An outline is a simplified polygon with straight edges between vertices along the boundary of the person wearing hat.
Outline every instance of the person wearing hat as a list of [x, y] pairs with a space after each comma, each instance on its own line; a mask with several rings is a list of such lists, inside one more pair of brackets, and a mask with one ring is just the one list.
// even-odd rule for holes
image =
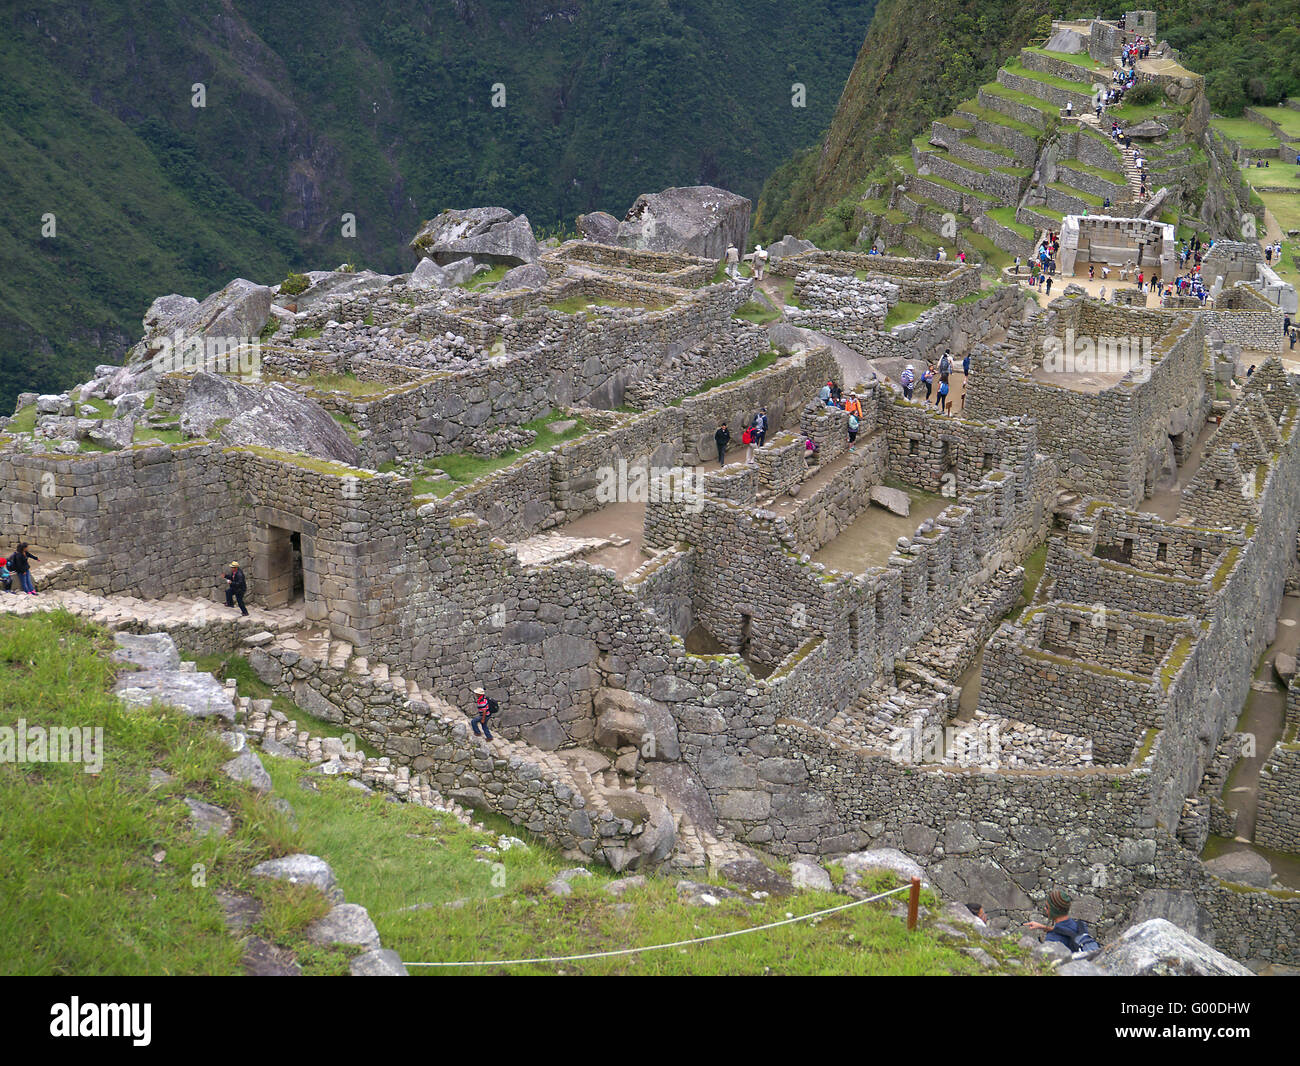
[[[475, 735], [482, 735], [489, 741], [493, 739], [489, 726], [489, 718], [497, 713], [498, 705], [495, 700], [488, 697], [483, 687], [477, 686], [472, 690], [475, 697], [475, 712], [471, 719], [471, 728]], [[480, 734], [480, 723], [482, 727], [482, 733]]]
[[913, 364], [908, 363], [899, 380], [902, 386], [904, 398], [908, 400], [912, 399], [913, 391], [915, 383], [915, 373]]
[[1101, 946], [1090, 933], [1085, 922], [1069, 917], [1071, 899], [1067, 894], [1058, 890], [1050, 890], [1044, 907], [1050, 920], [1048, 924], [1031, 921], [1024, 924], [1027, 928], [1045, 931], [1044, 941], [1062, 943], [1073, 953], [1087, 953], [1089, 957], [1101, 950]]
[[228, 607], [233, 607], [237, 602], [242, 614], [246, 617], [249, 613], [244, 605], [244, 596], [246, 589], [246, 579], [242, 570], [237, 562], [232, 561], [229, 565], [229, 569], [224, 575], [226, 583], [226, 602]]
[[765, 268], [770, 253], [763, 249], [762, 244], [757, 244], [753, 253], [752, 262], [753, 275], [756, 281], [763, 281]]

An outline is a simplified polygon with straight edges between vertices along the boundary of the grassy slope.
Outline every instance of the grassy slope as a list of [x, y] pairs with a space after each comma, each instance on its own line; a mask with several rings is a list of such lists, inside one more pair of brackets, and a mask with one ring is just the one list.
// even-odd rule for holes
[[[0, 969], [13, 974], [229, 974], [240, 972], [241, 943], [225, 931], [214, 888], [252, 891], [264, 905], [254, 933], [292, 950], [308, 973], [342, 974], [355, 950], [307, 945], [302, 930], [329, 907], [315, 889], [251, 879], [247, 870], [263, 858], [300, 851], [321, 855], [332, 865], [349, 900], [368, 907], [385, 943], [408, 961], [528, 957], [663, 943], [747, 928], [847, 902], [845, 897], [817, 893], [697, 909], [676, 902], [676, 876], [655, 877], [617, 900], [602, 890], [614, 875], [598, 866], [567, 900], [551, 897], [543, 886], [571, 863], [535, 840], [525, 848], [491, 851], [497, 832], [520, 832], [492, 815], [487, 838], [444, 815], [358, 793], [341, 781], [308, 774], [304, 762], [264, 757], [278, 794], [292, 802], [299, 826], [216, 771], [229, 754], [206, 726], [157, 708], [125, 712], [111, 694], [110, 636], [61, 612], [32, 618], [0, 617], [0, 724], [103, 726], [107, 761], [96, 776], [73, 765], [0, 763], [0, 799], [5, 815], [5, 845], [0, 855]], [[801, 973], [934, 974], [979, 972], [980, 966], [958, 950], [967, 940], [933, 929], [933, 916], [914, 934], [889, 912], [895, 899], [808, 922], [698, 946], [607, 960], [510, 968], [511, 972], [792, 974]], [[181, 797], [199, 796], [234, 813], [235, 831], [225, 839], [194, 837]], [[1001, 961], [1025, 957], [1010, 939], [979, 943]], [[264, 694], [247, 669], [230, 662], [245, 695]], [[175, 776], [171, 784], [150, 786], [149, 771], [159, 766]], [[874, 887], [894, 884], [885, 874]]]

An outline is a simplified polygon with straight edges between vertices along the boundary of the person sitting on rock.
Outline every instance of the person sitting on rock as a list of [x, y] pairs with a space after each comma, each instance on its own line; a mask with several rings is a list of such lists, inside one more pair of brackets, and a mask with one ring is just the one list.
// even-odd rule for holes
[[1044, 942], [1055, 942], [1063, 944], [1074, 954], [1080, 957], [1090, 958], [1101, 950], [1101, 946], [1090, 933], [1085, 921], [1069, 918], [1070, 896], [1058, 890], [1053, 890], [1048, 893], [1045, 909], [1049, 918], [1049, 925], [1033, 921], [1025, 923], [1026, 928], [1045, 931]]

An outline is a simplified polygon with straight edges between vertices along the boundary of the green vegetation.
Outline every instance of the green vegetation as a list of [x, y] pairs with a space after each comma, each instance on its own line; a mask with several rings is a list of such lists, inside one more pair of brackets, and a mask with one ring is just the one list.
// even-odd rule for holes
[[292, 296], [300, 294], [310, 287], [310, 280], [303, 274], [290, 272], [280, 285], [280, 294]]
[[177, 428], [152, 426], [144, 422], [136, 422], [133, 433], [133, 441], [137, 443], [154, 440], [160, 441], [165, 444], [177, 445], [185, 443], [187, 439], [183, 433]]
[[32, 402], [14, 415], [6, 429], [8, 433], [33, 432], [38, 414], [36, 404]]
[[690, 392], [687, 396], [699, 395], [725, 384], [737, 381], [751, 374], [764, 369], [774, 364], [778, 358], [778, 354], [773, 348], [731, 374], [720, 378], [711, 379]]
[[[709, 181], [754, 198], [771, 169], [827, 125], [870, 18], [875, 0], [808, 0], [798, 5], [759, 5], [737, 18], [732, 5], [713, 0], [688, 6], [590, 0], [555, 18], [512, 0], [481, 0], [432, 8], [421, 0], [394, 0], [378, 10], [357, 0], [289, 5], [148, 0], [135, 5], [68, 5], [11, 23], [0, 47], [0, 143], [7, 192], [0, 207], [0, 250], [8, 281], [0, 293], [0, 407], [23, 391], [56, 392], [88, 377], [96, 363], [113, 362], [139, 337], [141, 315], [156, 296], [174, 291], [201, 298], [238, 275], [271, 284], [302, 264], [328, 267], [344, 261], [393, 273], [410, 268], [409, 240], [420, 222], [445, 208], [497, 203], [526, 212], [538, 231], [570, 229], [577, 213], [600, 209], [622, 214], [640, 192]], [[492, 107], [495, 83], [508, 86], [507, 107]], [[192, 106], [191, 84], [205, 83], [204, 107]], [[355, 214], [355, 236], [345, 235], [339, 216]], [[41, 235], [46, 214], [56, 215], [56, 236]], [[795, 82], [807, 86], [801, 106], [791, 107]], [[645, 150], [628, 151], [627, 130]]]
[[[531, 445], [492, 457], [485, 457], [464, 453], [449, 454], [426, 460], [423, 464], [426, 470], [440, 469], [449, 477], [445, 480], [419, 476], [413, 480], [413, 491], [415, 495], [445, 496], [457, 488], [468, 484], [508, 466], [527, 454], [548, 449], [556, 444], [582, 435], [588, 431], [588, 425], [578, 418], [575, 426], [560, 434], [549, 429], [550, 424], [568, 418], [564, 411], [552, 411], [547, 415], [523, 424], [521, 428], [534, 431], [537, 435]], [[389, 462], [380, 467], [380, 472], [391, 472], [396, 467]]]
[[759, 325], [766, 325], [781, 318], [781, 312], [762, 302], [755, 300], [750, 300], [736, 309], [732, 316]]
[[996, 222], [1021, 236], [1032, 240], [1037, 238], [1038, 230], [1015, 220], [1016, 208], [1012, 207], [1001, 207], [990, 210], [986, 214]]
[[1048, 546], [1045, 542], [1027, 556], [1023, 564], [1024, 570], [1024, 578], [1021, 596], [1016, 606], [1007, 616], [1007, 620], [1013, 622], [1018, 621], [1025, 610], [1033, 601], [1045, 570]]
[[1211, 119], [1210, 126], [1248, 151], [1255, 151], [1261, 149], [1276, 148], [1279, 143], [1277, 135], [1267, 128], [1252, 120], [1244, 118], [1216, 118]]
[[[240, 972], [241, 943], [226, 931], [215, 889], [247, 892], [263, 903], [263, 914], [252, 931], [299, 951], [299, 961], [308, 973], [345, 973], [350, 949], [320, 949], [304, 943], [302, 929], [329, 908], [316, 890], [253, 878], [248, 871], [259, 861], [301, 850], [302, 840], [280, 810], [217, 773], [230, 754], [208, 725], [164, 709], [124, 709], [113, 694], [112, 637], [62, 611], [24, 618], [0, 617], [0, 658], [9, 665], [0, 675], [0, 702], [5, 726], [65, 726], [103, 729], [103, 767], [91, 774], [81, 762], [0, 763], [0, 798], [5, 814], [5, 847], [0, 850], [0, 884], [9, 903], [0, 915], [0, 967], [12, 974], [234, 974]], [[231, 813], [235, 825], [229, 837], [199, 837], [190, 826], [186, 795], [220, 806]], [[151, 784], [149, 773], [157, 767], [173, 776], [168, 783]]]
[[285, 380], [304, 385], [322, 392], [342, 392], [353, 397], [367, 397], [390, 391], [394, 386], [382, 382], [362, 381], [352, 374], [341, 375], [337, 374], [309, 374], [303, 377], [290, 378]]
[[1003, 68], [1010, 74], [1031, 80], [1063, 90], [1091, 96], [1091, 86], [1093, 80], [1090, 76], [1086, 79], [1069, 79], [1041, 72], [1029, 70], [1017, 58], [1003, 64]]
[[889, 330], [896, 326], [903, 325], [914, 321], [924, 312], [931, 309], [935, 305], [901, 300], [889, 309], [883, 324], [884, 330]]
[[321, 337], [323, 333], [323, 327], [302, 327], [294, 331], [293, 336], [294, 339], [315, 339]]

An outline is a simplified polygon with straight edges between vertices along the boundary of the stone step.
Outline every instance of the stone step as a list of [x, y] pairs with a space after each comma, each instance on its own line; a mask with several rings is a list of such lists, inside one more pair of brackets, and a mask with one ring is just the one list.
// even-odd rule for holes
[[345, 668], [353, 652], [353, 647], [348, 641], [336, 640], [329, 645], [328, 658], [328, 664], [331, 668], [340, 669]]

